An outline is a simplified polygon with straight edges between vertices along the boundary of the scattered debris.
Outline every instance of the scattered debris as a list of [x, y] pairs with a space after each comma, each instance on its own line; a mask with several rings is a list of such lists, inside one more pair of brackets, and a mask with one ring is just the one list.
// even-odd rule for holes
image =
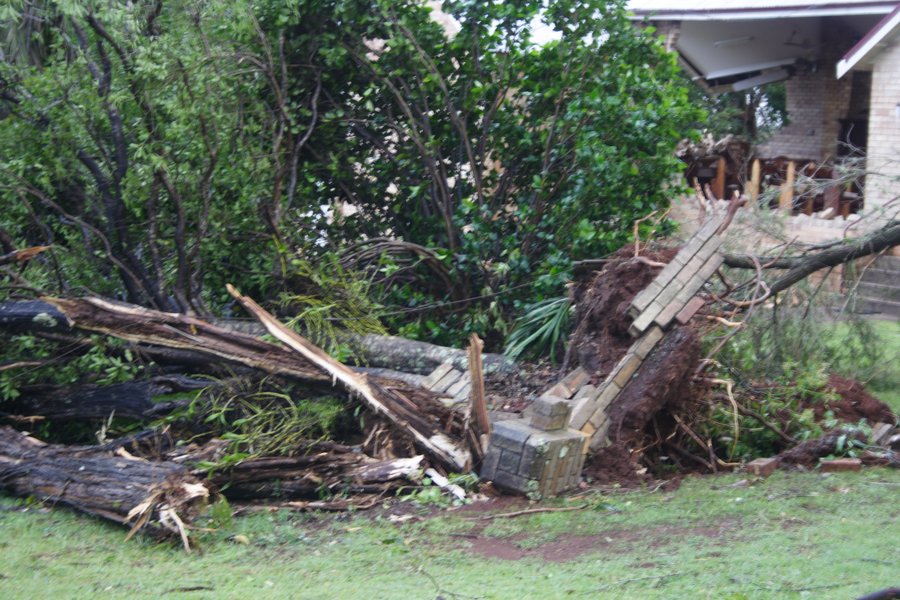
[[748, 463], [746, 468], [748, 472], [760, 477], [769, 477], [777, 468], [779, 462], [777, 458], [758, 458]]
[[[486, 483], [481, 491], [497, 488], [534, 497], [551, 497], [577, 487], [585, 476], [595, 484], [649, 482], [660, 465], [682, 472], [694, 470], [713, 472], [742, 465], [721, 459], [716, 441], [702, 437], [697, 422], [713, 401], [721, 401], [734, 417], [734, 440], [739, 436], [738, 416], [751, 417], [779, 440], [778, 455], [747, 463], [747, 472], [766, 478], [778, 467], [820, 467], [823, 471], [856, 470], [876, 459], [897, 464], [895, 415], [857, 382], [832, 375], [828, 386], [840, 398], [826, 403], [806, 398], [805, 405], [820, 422], [828, 414], [848, 424], [826, 432], [821, 438], [797, 444], [776, 418], [763, 416], [737, 402], [731, 381], [702, 375], [712, 358], [701, 359], [701, 330], [724, 323], [737, 332], [736, 313], [761, 303], [770, 293], [759, 275], [766, 266], [752, 260], [758, 275], [750, 301], [732, 302], [733, 312], [694, 317], [723, 299], [711, 292], [707, 282], [727, 259], [720, 253], [724, 231], [740, 202], [732, 201], [728, 214], [714, 214], [681, 249], [629, 246], [591, 266], [601, 269], [573, 285], [576, 321], [563, 377], [551, 365], [538, 368], [529, 380], [519, 376], [506, 358], [482, 354], [483, 342], [473, 334], [467, 352], [377, 335], [359, 339], [366, 367], [340, 363], [229, 285], [228, 291], [280, 344], [191, 316], [165, 313], [95, 298], [56, 298], [0, 304], [0, 329], [11, 332], [35, 332], [77, 341], [83, 332], [99, 333], [131, 342], [136, 352], [163, 363], [211, 372], [223, 365], [241, 375], [261, 373], [339, 397], [365, 413], [365, 421], [346, 443], [297, 438], [285, 456], [230, 455], [228, 442], [200, 433], [196, 443], [178, 445], [168, 429], [152, 428], [95, 446], [49, 445], [9, 428], [0, 429], [0, 486], [9, 492], [61, 504], [131, 526], [130, 536], [142, 529], [172, 534], [190, 551], [189, 527], [202, 505], [219, 494], [236, 501], [276, 501], [293, 510], [345, 510], [370, 507], [427, 476], [438, 489], [463, 502], [471, 496], [446, 475], [476, 471]], [[106, 386], [35, 389], [5, 406], [0, 416], [16, 424], [111, 418], [110, 414], [145, 422], [186, 406], [191, 401], [153, 402], [156, 393], [196, 390], [210, 382], [184, 377], [177, 370], [145, 380]], [[863, 458], [827, 459], [852, 446], [868, 452]], [[585, 508], [528, 509], [486, 518]], [[871, 437], [855, 424], [863, 418], [872, 425]], [[20, 369], [25, 362], [2, 366]]]

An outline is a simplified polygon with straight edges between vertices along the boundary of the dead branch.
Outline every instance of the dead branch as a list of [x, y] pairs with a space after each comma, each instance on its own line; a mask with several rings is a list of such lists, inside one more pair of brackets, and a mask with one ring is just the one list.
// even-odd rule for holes
[[362, 399], [368, 407], [378, 414], [383, 415], [401, 432], [412, 437], [415, 444], [440, 463], [455, 471], [467, 471], [471, 466], [472, 457], [470, 451], [459, 442], [440, 430], [433, 420], [408, 402], [392, 388], [374, 381], [370, 381], [363, 375], [358, 374], [329, 356], [319, 348], [283, 325], [250, 298], [242, 295], [229, 283], [227, 290], [240, 304], [266, 327], [269, 333], [328, 375], [334, 381], [338, 381], [351, 393]]
[[[900, 221], [892, 221], [882, 228], [866, 237], [838, 246], [831, 246], [820, 252], [797, 257], [760, 257], [755, 259], [767, 269], [789, 269], [788, 273], [772, 285], [773, 293], [779, 292], [816, 271], [825, 268], [839, 265], [855, 259], [871, 255], [900, 244]], [[756, 269], [752, 256], [726, 254], [724, 264], [730, 268]]]
[[0, 265], [4, 265], [12, 263], [23, 263], [29, 260], [35, 256], [51, 248], [51, 246], [35, 246], [19, 250], [15, 250], [9, 253], [0, 256]]

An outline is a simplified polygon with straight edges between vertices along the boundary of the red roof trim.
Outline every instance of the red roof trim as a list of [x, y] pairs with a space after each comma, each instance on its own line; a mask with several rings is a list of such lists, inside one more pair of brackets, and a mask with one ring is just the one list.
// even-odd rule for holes
[[720, 14], [791, 11], [804, 10], [813, 10], [817, 11], [828, 10], [882, 8], [897, 5], [893, 0], [860, 3], [825, 4], [817, 3], [810, 3], [764, 7], [759, 7], [699, 9], [680, 9], [676, 8], [658, 9], [630, 9], [636, 16], [663, 16], [671, 14]]
[[858, 41], [850, 50], [846, 52], [841, 60], [850, 61], [852, 56], [860, 50], [873, 38], [880, 34], [882, 29], [889, 24], [900, 11], [900, 3], [898, 3], [892, 12], [888, 14], [881, 20]]

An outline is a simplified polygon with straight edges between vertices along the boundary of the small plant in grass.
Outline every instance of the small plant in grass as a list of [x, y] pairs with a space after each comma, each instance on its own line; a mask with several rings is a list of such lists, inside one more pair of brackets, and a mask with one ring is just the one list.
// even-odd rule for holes
[[208, 507], [207, 513], [209, 517], [211, 526], [216, 529], [226, 529], [232, 526], [233, 522], [233, 513], [230, 505], [224, 496], [220, 496], [219, 499]]

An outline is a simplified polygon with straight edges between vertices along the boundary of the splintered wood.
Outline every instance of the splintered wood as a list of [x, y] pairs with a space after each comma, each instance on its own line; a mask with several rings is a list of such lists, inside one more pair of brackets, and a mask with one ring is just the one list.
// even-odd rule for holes
[[230, 283], [227, 287], [230, 294], [249, 312], [265, 326], [269, 333], [331, 377], [333, 381], [339, 382], [350, 392], [358, 397], [374, 412], [387, 418], [394, 427], [412, 437], [414, 444], [436, 461], [453, 471], [462, 472], [469, 470], [472, 465], [472, 454], [462, 441], [455, 439], [440, 429], [438, 424], [419, 411], [394, 388], [379, 383], [353, 371], [298, 334], [287, 328], [250, 298], [242, 295]]

